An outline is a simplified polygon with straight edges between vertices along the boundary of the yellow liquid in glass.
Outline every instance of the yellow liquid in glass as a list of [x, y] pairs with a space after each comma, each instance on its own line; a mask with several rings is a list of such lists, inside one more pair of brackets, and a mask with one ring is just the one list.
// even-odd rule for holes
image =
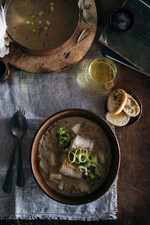
[[107, 59], [103, 59], [105, 58], [101, 59], [97, 59], [92, 62], [89, 69], [90, 74], [93, 80], [98, 83], [104, 84], [112, 80], [115, 76], [116, 72], [116, 68], [114, 66], [109, 63], [108, 63]]

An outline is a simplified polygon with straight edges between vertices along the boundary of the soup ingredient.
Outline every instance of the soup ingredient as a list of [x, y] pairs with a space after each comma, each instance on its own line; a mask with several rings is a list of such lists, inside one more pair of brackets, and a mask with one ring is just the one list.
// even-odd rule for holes
[[87, 152], [80, 148], [79, 148], [74, 151], [71, 150], [68, 154], [68, 160], [70, 163], [74, 163], [79, 164], [87, 162], [92, 162], [94, 158], [93, 154], [89, 154], [89, 156]]
[[55, 153], [51, 151], [49, 157], [49, 161], [48, 159], [50, 166], [54, 166], [52, 167], [56, 166], [57, 162], [56, 164], [56, 157]]
[[84, 29], [81, 33], [78, 38], [77, 43], [79, 43], [89, 36], [90, 32], [90, 29], [88, 28], [86, 29]]
[[127, 101], [123, 109], [123, 110], [128, 116], [133, 117], [137, 116], [140, 112], [140, 107], [136, 100], [129, 94], [127, 92]]
[[81, 125], [81, 123], [79, 123], [75, 125], [72, 129], [72, 131], [75, 132], [73, 133], [77, 135], [79, 132]]
[[78, 169], [80, 168], [76, 167], [69, 162], [68, 161], [66, 158], [59, 170], [60, 173], [66, 176], [72, 177], [75, 178], [82, 178], [82, 172]]
[[60, 174], [50, 174], [50, 179], [62, 180], [60, 179], [62, 179], [62, 175]]
[[58, 188], [61, 190], [63, 190], [64, 184], [65, 181], [63, 180], [61, 180], [58, 185]]
[[30, 18], [33, 19], [37, 16], [34, 15]]
[[34, 28], [32, 29], [33, 33], [36, 33], [36, 28]]
[[101, 163], [104, 164], [105, 162], [105, 158], [103, 152], [100, 152], [98, 155]]
[[[112, 114], [116, 115], [120, 113], [124, 107], [127, 101], [127, 96], [126, 92], [122, 89], [117, 89], [113, 90], [110, 94], [108, 98], [107, 105], [108, 111]], [[124, 114], [119, 114], [121, 115], [121, 119]]]
[[54, 12], [54, 2], [50, 2], [50, 12]]
[[68, 148], [70, 144], [70, 136], [68, 132], [63, 128], [62, 127], [58, 129], [60, 130], [57, 131], [57, 135], [56, 136], [63, 152], [69, 151], [68, 150]]
[[50, 26], [51, 24], [51, 22], [50, 21], [46, 21], [47, 25]]
[[44, 12], [42, 10], [37, 14], [40, 16], [42, 16]]
[[94, 146], [94, 141], [88, 138], [85, 138], [79, 135], [77, 135], [74, 139], [71, 146], [71, 149], [75, 149], [80, 148], [86, 151], [87, 151], [91, 152]]
[[109, 112], [106, 113], [106, 118], [112, 125], [117, 126], [124, 126], [129, 122], [130, 118], [130, 116], [129, 116], [123, 111], [122, 110], [119, 114], [115, 115]]
[[87, 192], [89, 189], [89, 187], [87, 183], [83, 181], [81, 182], [80, 183], [79, 181], [78, 186], [81, 192]]

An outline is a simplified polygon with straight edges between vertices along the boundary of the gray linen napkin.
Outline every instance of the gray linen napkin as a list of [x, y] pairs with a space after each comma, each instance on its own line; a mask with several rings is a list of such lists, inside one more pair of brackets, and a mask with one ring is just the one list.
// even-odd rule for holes
[[[35, 181], [32, 174], [30, 166], [30, 151], [32, 140], [36, 130], [45, 119], [58, 111], [68, 108], [85, 108], [93, 111], [104, 117], [106, 100], [108, 94], [96, 94], [91, 92], [85, 88], [83, 80], [85, 67], [89, 59], [101, 56], [97, 44], [93, 44], [90, 50], [82, 60], [71, 68], [63, 72], [52, 75], [33, 75], [20, 71], [13, 67], [11, 69], [11, 76], [4, 82], [0, 84], [0, 147], [0, 201], [0, 220], [5, 218], [10, 219], [33, 219], [37, 218], [44, 219], [58, 219], [83, 220], [116, 219], [117, 205], [117, 179], [114, 183], [109, 191], [101, 198], [91, 203], [79, 206], [70, 206], [59, 203], [46, 196]], [[22, 142], [22, 150], [26, 184], [24, 188], [20, 188], [16, 186], [16, 166], [14, 166], [13, 183], [13, 189], [11, 194], [7, 194], [2, 191], [2, 187], [10, 159], [13, 147], [13, 138], [10, 132], [10, 122], [12, 115], [19, 109], [24, 109], [28, 125], [28, 130]]]

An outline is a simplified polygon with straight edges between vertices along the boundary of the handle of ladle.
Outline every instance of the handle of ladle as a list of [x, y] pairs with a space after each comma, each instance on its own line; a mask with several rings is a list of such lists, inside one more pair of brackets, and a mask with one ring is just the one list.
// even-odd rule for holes
[[10, 163], [8, 171], [4, 182], [3, 189], [4, 192], [9, 193], [12, 191], [12, 178], [13, 168], [15, 156], [17, 144], [16, 138], [14, 141], [14, 147], [11, 160]]
[[25, 183], [25, 179], [23, 169], [22, 155], [21, 146], [21, 138], [19, 141], [19, 154], [18, 163], [17, 178], [17, 186], [22, 187], [24, 187]]

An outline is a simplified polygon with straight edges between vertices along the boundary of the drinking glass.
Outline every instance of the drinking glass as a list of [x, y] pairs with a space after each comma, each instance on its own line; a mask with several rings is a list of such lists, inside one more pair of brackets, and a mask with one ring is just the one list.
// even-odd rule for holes
[[95, 92], [105, 92], [111, 89], [116, 84], [117, 80], [117, 68], [114, 62], [111, 60], [105, 57], [101, 58], [97, 58], [91, 61], [87, 66], [85, 70], [85, 83], [88, 88]]

